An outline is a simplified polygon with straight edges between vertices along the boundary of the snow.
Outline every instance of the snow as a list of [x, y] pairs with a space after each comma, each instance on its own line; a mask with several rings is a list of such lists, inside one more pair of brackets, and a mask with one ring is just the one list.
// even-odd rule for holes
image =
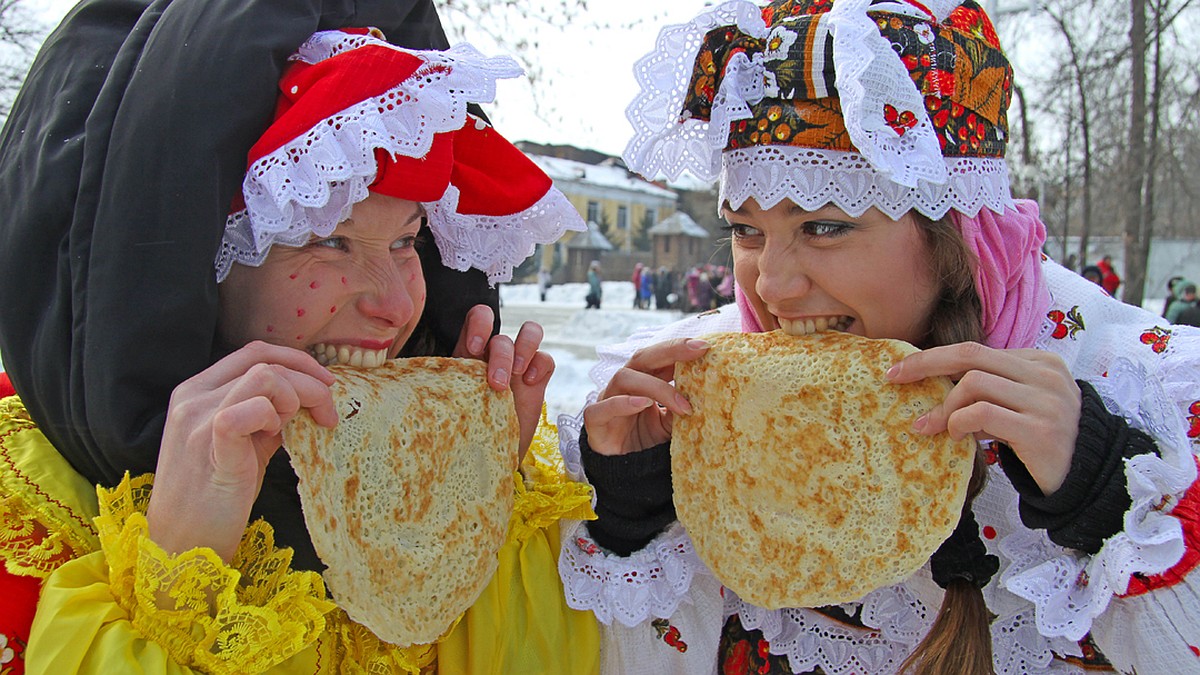
[[531, 320], [539, 322], [545, 331], [542, 348], [554, 358], [556, 367], [547, 390], [547, 412], [552, 422], [561, 414], [577, 414], [594, 386], [589, 377], [589, 371], [597, 361], [595, 350], [597, 346], [621, 342], [639, 328], [668, 324], [683, 317], [678, 310], [637, 310], [632, 308], [634, 295], [632, 283], [627, 281], [607, 281], [602, 283], [603, 293], [601, 310], [584, 310], [587, 284], [577, 283], [557, 285], [549, 288], [546, 303], [540, 302], [537, 287], [531, 284], [502, 285], [500, 289], [502, 333], [514, 337], [524, 321]]

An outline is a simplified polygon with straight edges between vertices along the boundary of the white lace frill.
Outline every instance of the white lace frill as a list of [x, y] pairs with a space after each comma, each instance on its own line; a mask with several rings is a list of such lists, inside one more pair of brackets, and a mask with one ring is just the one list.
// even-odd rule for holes
[[[720, 179], [722, 197], [737, 207], [752, 197], [766, 208], [788, 198], [809, 211], [832, 203], [856, 218], [873, 205], [894, 219], [913, 208], [936, 220], [952, 209], [973, 217], [985, 206], [999, 213], [1014, 205], [1007, 166], [1001, 158], [944, 158], [921, 97], [897, 56], [866, 13], [866, 0], [836, 3], [825, 20], [833, 36], [833, 54], [837, 70], [837, 85], [848, 132], [858, 152], [771, 145], [725, 151], [731, 122], [752, 117], [750, 105], [762, 99], [768, 90], [765, 63], [776, 54], [736, 55], [731, 58], [714, 99], [710, 121], [680, 117], [696, 59], [705, 34], [720, 25], [734, 25], [748, 35], [764, 37], [768, 34], [758, 7], [744, 0], [733, 0], [701, 13], [691, 23], [664, 27], [653, 50], [634, 65], [639, 92], [625, 113], [635, 131], [623, 154], [629, 168], [649, 178], [675, 180], [686, 173], [706, 182]], [[917, 124], [901, 135], [887, 125], [884, 115], [885, 104], [914, 114]], [[912, 13], [921, 11], [899, 3], [887, 9]]]
[[[627, 167], [653, 180], [661, 176], [675, 181], [686, 172], [703, 181], [715, 181], [720, 170], [720, 156], [728, 139], [729, 123], [751, 116], [745, 95], [761, 97], [763, 92], [762, 58], [753, 63], [743, 55], [730, 61], [733, 76], [726, 75], [714, 100], [711, 122], [697, 119], [680, 120], [695, 62], [706, 34], [719, 26], [734, 25], [749, 36], [766, 37], [767, 31], [758, 6], [745, 0], [734, 0], [702, 12], [689, 23], [667, 26], [659, 33], [654, 50], [635, 62], [634, 73], [640, 90], [625, 112], [635, 131], [623, 154]], [[739, 87], [744, 81], [750, 89], [739, 96]]]
[[567, 604], [574, 609], [593, 612], [601, 623], [611, 624], [614, 620], [630, 628], [653, 618], [669, 618], [685, 599], [696, 574], [711, 574], [698, 558], [681, 524], [675, 523], [644, 548], [627, 557], [608, 554], [593, 541], [584, 526], [577, 526], [570, 534], [572, 540], [561, 548], [558, 570], [563, 581]]
[[894, 182], [874, 168], [865, 157], [852, 152], [772, 145], [733, 150], [724, 153], [719, 204], [727, 200], [733, 208], [738, 208], [751, 197], [763, 208], [770, 208], [785, 198], [810, 212], [831, 203], [855, 218], [873, 206], [895, 220], [913, 208], [936, 221], [951, 209], [972, 217], [984, 206], [998, 213], [1016, 206], [1011, 195], [1007, 165], [1003, 159], [985, 158], [946, 158], [945, 164], [951, 175], [943, 184], [920, 181], [914, 189]]
[[[435, 134], [456, 130], [468, 122], [467, 103], [493, 101], [498, 79], [516, 77], [523, 72], [510, 57], [486, 57], [465, 43], [443, 52], [402, 50], [371, 35], [350, 35], [336, 31], [314, 35], [294, 58], [311, 63], [368, 43], [413, 54], [425, 62], [413, 75], [384, 93], [342, 110], [253, 164], [243, 180], [243, 194], [247, 208], [229, 216], [216, 265], [218, 281], [223, 280], [234, 261], [253, 266], [261, 264], [273, 244], [302, 245], [313, 234], [325, 236], [350, 215], [351, 207], [368, 196], [368, 187], [377, 174], [375, 150], [382, 149], [396, 156], [422, 157], [430, 150]], [[571, 223], [561, 206], [562, 196], [544, 198], [530, 209], [506, 218], [484, 217], [456, 213], [444, 197], [430, 223], [442, 254], [458, 264], [482, 261], [492, 282], [510, 279], [511, 269], [528, 255], [526, 241], [551, 241]], [[539, 217], [550, 216], [552, 221], [544, 224]], [[468, 245], [477, 247], [470, 252], [459, 248]], [[515, 231], [530, 227], [528, 236]]]
[[459, 190], [451, 184], [440, 202], [425, 204], [444, 266], [460, 271], [474, 268], [485, 272], [491, 284], [511, 281], [513, 268], [534, 253], [535, 245], [553, 243], [567, 230], [584, 231], [586, 227], [578, 211], [559, 190], [552, 188], [531, 207], [515, 214], [504, 216], [489, 216], [458, 213]]
[[[1200, 332], [1186, 327], [1167, 327], [1162, 319], [1143, 310], [1104, 298], [1102, 303], [1090, 300], [1101, 295], [1076, 276], [1054, 264], [1044, 265], [1057, 307], [1076, 308], [1087, 321], [1086, 332], [1109, 333], [1112, 339], [1095, 339], [1088, 342], [1104, 346], [1102, 350], [1064, 351], [1060, 346], [1072, 347], [1071, 340], [1042, 339], [1037, 347], [1064, 355], [1075, 376], [1091, 382], [1109, 410], [1126, 418], [1131, 425], [1155, 439], [1159, 455], [1141, 455], [1125, 461], [1125, 473], [1132, 504], [1124, 519], [1124, 529], [1105, 541], [1098, 554], [1088, 556], [1051, 545], [1035, 532], [1019, 530], [1001, 541], [1001, 551], [1013, 562], [1000, 578], [1009, 591], [1035, 604], [1038, 632], [1049, 637], [1082, 638], [1116, 595], [1125, 593], [1133, 573], [1156, 575], [1177, 564], [1185, 550], [1180, 522], [1169, 514], [1179, 498], [1197, 479], [1197, 468], [1185, 421], [1188, 403], [1198, 398], [1194, 384], [1200, 371]], [[1142, 344], [1138, 334], [1156, 328], [1170, 332], [1169, 346], [1160, 354]], [[1065, 289], [1054, 276], [1070, 282]], [[1081, 287], [1088, 297], [1072, 294]]]

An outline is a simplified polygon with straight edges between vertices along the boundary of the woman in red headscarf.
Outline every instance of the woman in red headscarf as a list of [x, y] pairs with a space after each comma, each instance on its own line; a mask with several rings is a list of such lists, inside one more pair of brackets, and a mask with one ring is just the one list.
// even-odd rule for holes
[[[375, 29], [336, 29], [353, 21], [376, 21], [412, 44], [446, 47], [432, 6], [425, 2], [322, 4], [176, 0], [146, 4], [94, 0], [80, 4], [48, 40], [4, 129], [0, 191], [12, 209], [3, 224], [0, 343], [16, 394], [0, 400], [0, 670], [8, 672], [495, 672], [595, 672], [597, 635], [593, 618], [565, 607], [554, 570], [560, 516], [589, 512], [589, 491], [556, 471], [554, 445], [534, 438], [553, 361], [540, 348], [541, 328], [527, 323], [514, 341], [499, 335], [495, 285], [535, 249], [583, 222], [549, 178], [484, 120], [475, 105], [493, 100], [496, 81], [521, 73], [511, 58], [487, 58], [466, 44], [446, 51], [400, 49]], [[326, 426], [337, 425], [329, 364], [371, 368], [411, 354], [485, 359], [487, 385], [512, 395], [520, 425], [521, 472], [514, 478], [514, 512], [494, 573], [472, 606], [429, 644], [387, 644], [330, 600], [300, 505], [295, 472], [281, 444], [281, 427], [301, 413]]]

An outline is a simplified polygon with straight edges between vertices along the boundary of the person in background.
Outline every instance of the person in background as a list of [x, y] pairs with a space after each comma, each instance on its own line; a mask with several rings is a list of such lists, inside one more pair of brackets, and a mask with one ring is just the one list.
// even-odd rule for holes
[[1103, 273], [1099, 267], [1094, 265], [1088, 265], [1083, 268], [1080, 273], [1082, 277], [1103, 288]]
[[651, 308], [652, 300], [657, 282], [654, 271], [648, 266], [642, 270], [640, 282], [637, 288], [638, 304], [638, 308], [647, 310]]
[[537, 277], [537, 285], [541, 303], [546, 301], [547, 293], [551, 285], [551, 280], [552, 278], [550, 270], [542, 266], [539, 270]]
[[[0, 240], [0, 348], [16, 394], [0, 402], [0, 636], [3, 673], [96, 673], [597, 672], [599, 635], [593, 620], [566, 607], [554, 576], [559, 518], [590, 503], [587, 486], [553, 477], [557, 456], [533, 442], [554, 360], [541, 349], [541, 327], [527, 322], [514, 340], [498, 334], [497, 284], [536, 248], [584, 224], [547, 175], [492, 128], [476, 105], [492, 101], [497, 80], [522, 73], [511, 58], [484, 56], [467, 44], [448, 49], [431, 2], [271, 2], [255, 0], [88, 0], [71, 12], [43, 45], [0, 139]], [[396, 358], [419, 355], [482, 359], [490, 388], [512, 393], [525, 463], [514, 479], [514, 516], [488, 587], [434, 644], [399, 646], [382, 641], [329, 598], [280, 431], [295, 416], [308, 413], [322, 426], [338, 425], [329, 366], [377, 368]], [[377, 23], [405, 42], [438, 49], [404, 50], [357, 21]]]
[[1196, 306], [1197, 299], [1196, 290], [1197, 292], [1196, 284], [1183, 278], [1175, 285], [1179, 293], [1179, 297], [1171, 301], [1165, 312], [1164, 317], [1167, 321], [1173, 324], [1178, 323], [1181, 313], [1190, 308]]
[[[1047, 232], [1034, 202], [1013, 199], [1004, 158], [1013, 75], [990, 20], [976, 1], [870, 2], [863, 0], [734, 0], [708, 8], [687, 24], [666, 27], [635, 69], [640, 91], [626, 110], [635, 132], [624, 154], [627, 167], [649, 179], [678, 180], [684, 173], [719, 184], [718, 204], [731, 239], [736, 303], [665, 326], [647, 327], [622, 344], [601, 348], [592, 376], [597, 386], [576, 418], [560, 418], [564, 459], [596, 486], [598, 519], [567, 530], [559, 567], [572, 607], [593, 611], [604, 624], [603, 668], [626, 673], [931, 673], [961, 675], [1116, 670], [1141, 673], [1200, 673], [1200, 488], [1196, 438], [1200, 415], [1200, 332], [1118, 301], [1041, 253]], [[704, 565], [674, 509], [672, 423], [693, 410], [672, 383], [676, 364], [705, 354], [709, 333], [781, 331], [798, 336], [824, 330], [903, 340], [921, 349], [891, 365], [882, 386], [944, 376], [956, 382], [941, 404], [911, 421], [914, 432], [976, 438], [976, 479], [955, 530], [916, 574], [849, 602], [825, 607], [758, 607], [739, 597]]]
[[669, 296], [675, 291], [674, 286], [675, 285], [674, 272], [665, 266], [660, 266], [656, 274], [655, 295], [656, 309], [670, 309], [672, 305]]
[[635, 264], [631, 279], [633, 290], [633, 308], [637, 309], [642, 308], [640, 294], [642, 283], [643, 272], [644, 264], [639, 262]]
[[600, 310], [602, 298], [602, 279], [600, 262], [594, 259], [589, 265], [587, 276], [588, 292], [585, 299], [586, 303], [585, 309], [595, 308]]
[[1102, 274], [1102, 278], [1101, 285], [1111, 296], [1115, 297], [1116, 290], [1120, 285], [1121, 279], [1116, 273], [1110, 255], [1105, 255], [1096, 264]]
[[1181, 276], [1171, 276], [1166, 283], [1166, 288], [1167, 292], [1164, 301], [1162, 312], [1162, 315], [1165, 319], [1167, 311], [1171, 305], [1171, 304], [1177, 297], [1177, 290], [1176, 285], [1185, 278]]

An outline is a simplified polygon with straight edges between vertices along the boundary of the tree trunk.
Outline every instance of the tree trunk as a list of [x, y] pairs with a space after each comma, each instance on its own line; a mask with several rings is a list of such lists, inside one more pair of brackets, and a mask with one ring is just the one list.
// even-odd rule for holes
[[1146, 0], [1130, 0], [1132, 18], [1130, 31], [1131, 59], [1129, 132], [1126, 159], [1128, 170], [1126, 177], [1124, 244], [1125, 261], [1123, 301], [1140, 307], [1143, 300], [1149, 244], [1144, 233], [1146, 212], [1144, 197], [1147, 184], [1146, 112]]

